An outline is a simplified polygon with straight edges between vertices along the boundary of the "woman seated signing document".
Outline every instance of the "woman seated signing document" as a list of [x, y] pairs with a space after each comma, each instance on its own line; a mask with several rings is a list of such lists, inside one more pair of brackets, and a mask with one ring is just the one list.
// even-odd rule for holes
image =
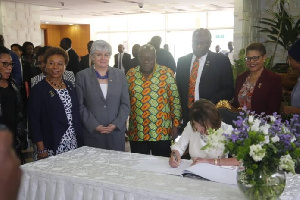
[[195, 102], [190, 110], [190, 120], [184, 130], [179, 140], [173, 145], [171, 147], [172, 152], [169, 161], [170, 167], [178, 167], [181, 161], [181, 157], [189, 145], [189, 153], [193, 161], [193, 165], [197, 163], [207, 163], [215, 165], [224, 165], [231, 166], [240, 165], [236, 158], [228, 158], [224, 155], [223, 151], [215, 151], [201, 150], [202, 147], [206, 145], [206, 138], [208, 134], [207, 130], [210, 128], [215, 129], [223, 128], [223, 130], [232, 129], [232, 127], [222, 122], [220, 117], [218, 111], [213, 103], [207, 100], [202, 99]]

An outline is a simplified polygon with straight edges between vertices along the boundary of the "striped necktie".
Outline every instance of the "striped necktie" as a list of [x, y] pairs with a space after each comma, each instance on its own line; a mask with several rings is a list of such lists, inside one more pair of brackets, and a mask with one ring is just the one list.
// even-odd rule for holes
[[195, 99], [194, 97], [195, 91], [195, 87], [198, 71], [199, 65], [199, 61], [200, 57], [196, 57], [195, 62], [194, 60], [190, 76], [189, 84], [189, 88], [188, 103], [188, 108], [192, 108], [191, 107], [193, 104]]

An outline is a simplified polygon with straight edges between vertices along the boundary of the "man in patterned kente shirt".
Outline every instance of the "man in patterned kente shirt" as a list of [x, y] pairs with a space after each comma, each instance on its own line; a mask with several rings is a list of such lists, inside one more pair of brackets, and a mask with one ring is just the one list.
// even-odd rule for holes
[[170, 148], [172, 136], [173, 137], [177, 135], [177, 128], [179, 124], [181, 115], [181, 108], [179, 95], [173, 72], [167, 67], [158, 65], [156, 62], [156, 49], [151, 45], [148, 44], [140, 47], [139, 54], [138, 53], [140, 66], [130, 69], [126, 76], [127, 76], [131, 106], [128, 134], [132, 153], [150, 154], [150, 150], [152, 155], [169, 157], [171, 151]]

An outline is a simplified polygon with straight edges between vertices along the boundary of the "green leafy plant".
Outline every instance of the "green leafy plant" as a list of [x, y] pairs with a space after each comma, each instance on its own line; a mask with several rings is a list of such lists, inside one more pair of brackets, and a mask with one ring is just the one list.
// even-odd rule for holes
[[[298, 34], [300, 34], [300, 19], [298, 19], [295, 23], [294, 18], [294, 17], [290, 15], [287, 11], [285, 7], [289, 6], [289, 1], [287, 0], [281, 0], [274, 2], [277, 6], [277, 11], [269, 10], [265, 11], [270, 14], [271, 18], [263, 18], [258, 22], [262, 25], [256, 26], [253, 27], [260, 29], [257, 31], [267, 34], [268, 40], [267, 42], [274, 43], [275, 45], [274, 51], [273, 53], [273, 57], [274, 59], [276, 53], [277, 47], [277, 45], [280, 45], [287, 51], [289, 48], [297, 39]], [[271, 61], [271, 66], [273, 66], [273, 58]]]

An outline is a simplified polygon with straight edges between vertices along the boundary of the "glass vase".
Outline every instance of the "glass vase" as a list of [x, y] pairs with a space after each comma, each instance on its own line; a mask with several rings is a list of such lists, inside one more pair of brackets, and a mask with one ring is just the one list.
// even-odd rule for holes
[[285, 172], [277, 170], [270, 171], [264, 168], [255, 170], [251, 173], [246, 173], [246, 167], [240, 166], [237, 173], [237, 184], [240, 190], [244, 195], [247, 199], [256, 200], [277, 200], [284, 190], [286, 182]]

